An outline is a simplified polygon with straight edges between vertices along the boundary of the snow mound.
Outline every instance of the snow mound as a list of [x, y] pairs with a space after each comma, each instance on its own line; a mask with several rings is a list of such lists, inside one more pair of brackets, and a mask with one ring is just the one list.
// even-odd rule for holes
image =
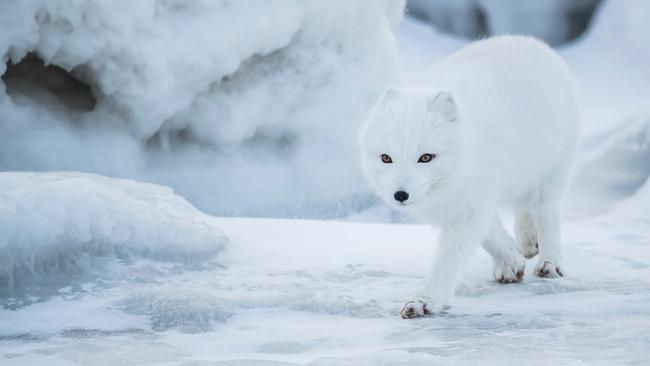
[[210, 217], [197, 210], [183, 199], [173, 194], [170, 188], [80, 173], [0, 173], [0, 276], [0, 296], [27, 292], [35, 286], [50, 288], [98, 270], [98, 266], [116, 261], [129, 262], [140, 257], [192, 265], [214, 257], [224, 246], [226, 238], [213, 224]]
[[311, 216], [334, 216], [337, 210], [347, 212], [360, 200], [341, 206], [366, 192], [356, 161], [356, 129], [368, 108], [385, 87], [396, 78], [396, 51], [392, 31], [402, 17], [404, 0], [386, 0], [369, 2], [285, 0], [270, 2], [256, 0], [218, 1], [145, 0], [134, 3], [97, 1], [36, 0], [0, 2], [0, 76], [0, 170], [76, 170], [166, 184], [205, 212], [233, 215], [294, 216], [297, 212]]
[[[622, 122], [612, 131], [608, 132], [606, 136], [596, 135], [586, 142], [596, 144], [596, 148], [584, 157], [585, 159], [574, 181], [572, 196], [572, 211], [595, 214], [603, 214], [612, 209], [617, 202], [624, 198], [634, 196], [637, 191], [641, 191], [650, 176], [650, 117], [643, 117], [639, 116]], [[599, 197], [598, 201], [592, 198]]]

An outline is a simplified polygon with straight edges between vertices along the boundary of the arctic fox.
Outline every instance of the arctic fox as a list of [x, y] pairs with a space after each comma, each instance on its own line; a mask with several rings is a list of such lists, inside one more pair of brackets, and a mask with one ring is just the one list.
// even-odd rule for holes
[[[426, 76], [419, 75], [418, 86], [387, 90], [371, 111], [360, 132], [362, 168], [372, 188], [393, 208], [407, 212], [419, 220], [441, 227], [438, 249], [423, 292], [405, 305], [401, 314], [405, 319], [441, 311], [448, 306], [463, 268], [479, 244], [490, 253], [494, 262], [493, 278], [502, 283], [520, 282], [523, 278], [525, 259], [540, 254], [534, 273], [543, 277], [564, 276], [560, 235], [562, 197], [567, 183], [578, 138], [578, 113], [572, 79], [565, 63], [545, 44], [528, 37], [502, 36], [476, 42], [454, 53], [435, 64]], [[508, 235], [498, 216], [498, 210], [505, 206], [515, 209], [515, 240]]]

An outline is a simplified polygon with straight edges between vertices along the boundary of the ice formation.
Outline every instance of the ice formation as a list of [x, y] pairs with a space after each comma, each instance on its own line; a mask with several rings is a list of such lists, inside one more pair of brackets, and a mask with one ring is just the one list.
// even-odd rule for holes
[[0, 173], [0, 277], [0, 296], [27, 295], [65, 287], [73, 278], [81, 282], [116, 261], [129, 263], [140, 258], [145, 258], [188, 265], [205, 263], [214, 257], [224, 246], [226, 239], [209, 216], [200, 212], [168, 188], [155, 185], [78, 173]]
[[[110, 176], [127, 177], [169, 185], [197, 206], [213, 213], [228, 214], [333, 216], [363, 203], [365, 188], [358, 172], [356, 157], [356, 129], [369, 105], [396, 74], [393, 29], [402, 17], [403, 0], [386, 0], [360, 3], [347, 1], [209, 1], [149, 0], [133, 2], [50, 0], [4, 1], [0, 4], [0, 55], [3, 61], [0, 65], [0, 170], [82, 170]], [[25, 75], [40, 75], [38, 81]]]

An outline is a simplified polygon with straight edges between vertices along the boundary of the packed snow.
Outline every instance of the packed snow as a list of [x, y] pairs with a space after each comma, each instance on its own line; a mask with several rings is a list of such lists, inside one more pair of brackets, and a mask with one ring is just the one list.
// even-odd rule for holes
[[[416, 74], [430, 63], [467, 43], [407, 17], [400, 24], [402, 2], [350, 2], [288, 1], [272, 6], [262, 1], [144, 1], [128, 5], [127, 17], [118, 16], [127, 4], [99, 1], [12, 1], [0, 3], [0, 25], [13, 31], [0, 33], [0, 53], [15, 61], [30, 53], [60, 68], [49, 76], [70, 74], [91, 87], [90, 98], [78, 84], [71, 83], [72, 104], [49, 91], [59, 79], [36, 85], [17, 71], [0, 83], [0, 170], [78, 170], [168, 185], [172, 187], [83, 173], [0, 172], [0, 364], [14, 365], [497, 365], [526, 363], [532, 365], [646, 365], [650, 357], [650, 110], [650, 49], [646, 29], [650, 7], [642, 0], [609, 0], [597, 9], [592, 26], [582, 38], [558, 49], [576, 76], [583, 112], [583, 140], [564, 225], [566, 277], [552, 280], [534, 277], [530, 260], [523, 283], [502, 286], [492, 281], [492, 261], [484, 251], [477, 252], [463, 278], [452, 307], [439, 316], [406, 321], [398, 317], [402, 304], [421, 288], [435, 246], [435, 228], [407, 223], [371, 197], [357, 169], [356, 129], [366, 109], [383, 86], [401, 74]], [[193, 207], [213, 214], [336, 217], [333, 221], [213, 217]]]

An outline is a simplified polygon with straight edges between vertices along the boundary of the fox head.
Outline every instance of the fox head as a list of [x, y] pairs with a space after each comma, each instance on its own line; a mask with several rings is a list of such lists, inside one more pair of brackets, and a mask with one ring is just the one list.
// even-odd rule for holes
[[361, 162], [363, 171], [374, 191], [391, 206], [400, 208], [417, 207], [430, 200], [434, 200], [448, 188], [459, 174], [459, 169], [463, 156], [461, 132], [457, 103], [450, 92], [442, 91], [435, 93], [389, 89], [380, 98], [370, 113], [360, 132]]

